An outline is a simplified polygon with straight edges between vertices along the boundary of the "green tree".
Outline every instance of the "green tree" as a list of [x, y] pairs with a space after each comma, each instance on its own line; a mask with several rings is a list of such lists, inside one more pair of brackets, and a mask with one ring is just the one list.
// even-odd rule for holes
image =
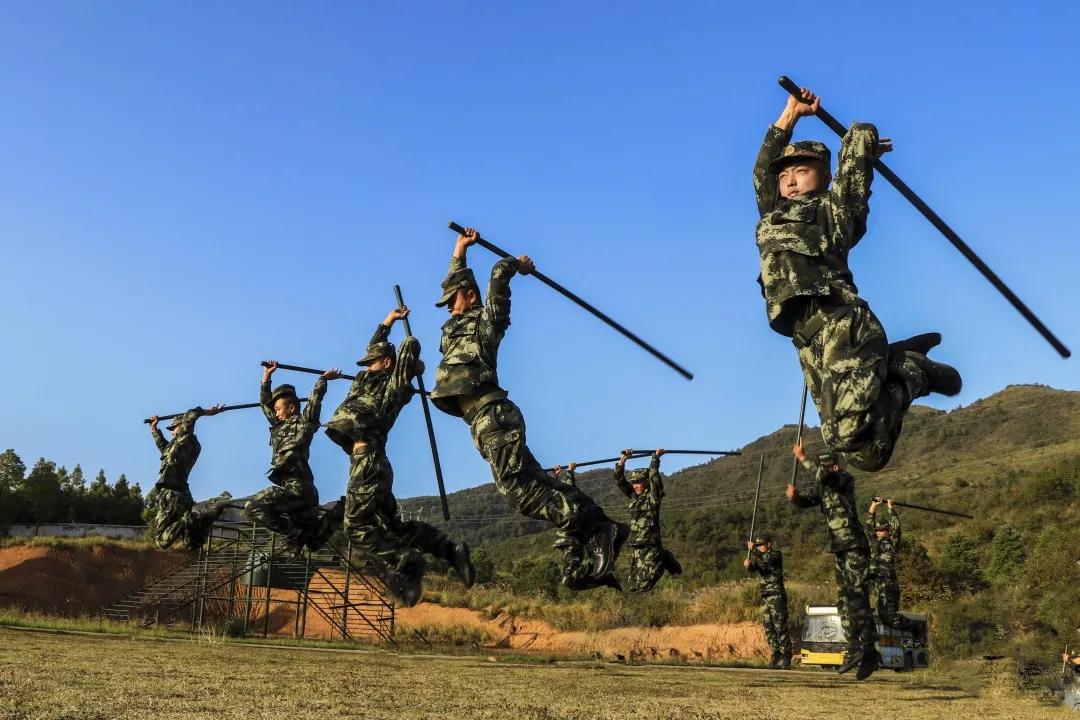
[[9, 523], [14, 520], [20, 508], [21, 500], [17, 493], [24, 479], [26, 467], [14, 450], [9, 448], [0, 455], [0, 523]]
[[1026, 553], [1023, 539], [1018, 531], [1010, 525], [1003, 525], [995, 533], [992, 544], [992, 557], [988, 575], [998, 582], [1011, 582], [1015, 580], [1026, 559]]
[[87, 490], [86, 499], [86, 511], [82, 521], [89, 523], [96, 523], [107, 522], [104, 518], [107, 514], [112, 492], [103, 469], [100, 469]]
[[494, 579], [495, 573], [495, 564], [488, 551], [483, 546], [472, 553], [471, 557], [475, 571], [475, 582], [482, 584], [490, 583]]
[[908, 531], [903, 538], [903, 548], [898, 557], [898, 572], [903, 588], [904, 599], [908, 602], [927, 602], [939, 596], [943, 588], [943, 583], [941, 575], [931, 559], [927, 550], [918, 537]]
[[21, 495], [23, 504], [21, 518], [30, 523], [49, 523], [63, 519], [62, 495], [55, 463], [40, 457], [30, 472], [23, 480], [18, 489], [18, 494]]
[[955, 592], [972, 592], [982, 587], [983, 583], [980, 571], [974, 542], [959, 532], [954, 532], [948, 536], [945, 547], [939, 561], [941, 573], [947, 585]]
[[69, 474], [61, 478], [61, 489], [64, 499], [68, 520], [72, 522], [84, 522], [86, 514], [86, 495], [87, 491], [84, 474], [81, 466], [77, 464]]

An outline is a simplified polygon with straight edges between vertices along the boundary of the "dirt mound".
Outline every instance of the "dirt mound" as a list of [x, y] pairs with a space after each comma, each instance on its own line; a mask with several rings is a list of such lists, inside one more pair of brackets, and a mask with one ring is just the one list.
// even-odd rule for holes
[[665, 659], [681, 659], [689, 662], [764, 658], [768, 656], [768, 647], [760, 624], [749, 622], [721, 625], [673, 626], [655, 628], [629, 627], [597, 632], [570, 632], [558, 630], [544, 621], [511, 617], [504, 614], [489, 621], [477, 611], [461, 608], [450, 608], [428, 603], [422, 603], [412, 608], [398, 608], [395, 621], [401, 632], [422, 631], [426, 628], [460, 628], [482, 632], [496, 639], [490, 646], [503, 648], [641, 662]]
[[65, 616], [79, 616], [99, 612], [104, 605], [141, 586], [150, 578], [186, 561], [190, 557], [186, 553], [149, 551], [118, 546], [46, 546], [31, 545], [0, 548], [0, 606], [14, 606], [25, 610]]

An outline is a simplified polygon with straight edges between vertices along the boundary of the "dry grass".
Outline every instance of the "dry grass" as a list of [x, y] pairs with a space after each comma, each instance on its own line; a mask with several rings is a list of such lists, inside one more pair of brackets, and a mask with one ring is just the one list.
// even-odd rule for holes
[[614, 667], [589, 664], [545, 665], [493, 662], [486, 659], [410, 656], [381, 651], [347, 654], [214, 643], [52, 635], [0, 630], [0, 720], [85, 720], [143, 718], [364, 718], [435, 718], [540, 720], [602, 718], [737, 718], [741, 720], [866, 717], [874, 715], [884, 702], [910, 720], [950, 717], [1017, 718], [1061, 717], [1061, 712], [994, 691], [979, 699], [931, 676], [876, 675], [869, 683], [859, 683], [824, 673], [802, 672], [783, 673], [665, 667]]

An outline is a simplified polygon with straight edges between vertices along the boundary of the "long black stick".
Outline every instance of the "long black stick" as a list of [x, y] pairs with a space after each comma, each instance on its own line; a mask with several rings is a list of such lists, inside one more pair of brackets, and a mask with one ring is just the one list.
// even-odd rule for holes
[[[422, 375], [417, 375], [417, 383], [421, 399], [421, 403], [426, 424], [437, 482], [442, 508], [443, 519], [449, 521], [450, 517], [442, 470], [427, 397]], [[405, 305], [401, 291], [400, 286], [395, 284], [394, 291], [399, 308], [403, 309]], [[407, 335], [412, 337], [411, 326], [407, 317], [403, 317], [402, 321]]]
[[[278, 363], [276, 368], [281, 369], [302, 372], [311, 374], [322, 375], [326, 370], [305, 367]], [[341, 372], [340, 377], [345, 379], [354, 380], [355, 376], [342, 373]], [[265, 361], [261, 362], [261, 367], [269, 367], [269, 363]]]
[[[531, 274], [537, 279], [569, 299], [607, 324], [664, 363], [688, 380], [693, 380], [693, 374], [675, 362], [609, 316], [561, 285], [535, 269]], [[482, 238], [478, 238], [477, 243], [497, 255], [504, 258], [511, 257], [509, 253]], [[465, 234], [465, 229], [454, 221], [450, 221], [448, 227], [459, 234]]]
[[[762, 482], [763, 473], [764, 453], [762, 453], [760, 457], [752, 516], [749, 541], [753, 543], [756, 524], [756, 517], [758, 509], [760, 493]], [[747, 547], [747, 559], [749, 559], [751, 548]]]
[[[804, 386], [801, 403], [797, 436], [797, 440], [796, 444], [801, 444], [803, 434], [806, 406], [808, 391], [808, 386], [804, 381]], [[791, 477], [791, 485], [797, 485], [797, 474], [799, 463], [798, 458], [793, 458], [793, 463]]]
[[[1064, 359], [1072, 356], [1070, 351], [961, 238], [913, 191], [890, 169], [880, 160], [875, 160], [874, 168], [886, 179], [933, 225], [942, 233], [945, 237], [1013, 306], [1054, 348]], [[845, 127], [823, 108], [819, 108], [815, 115], [838, 135], [842, 137], [846, 134]], [[801, 100], [801, 89], [786, 76], [780, 76], [779, 81], [780, 86], [797, 99]]]
[[[226, 411], [255, 408], [260, 407], [260, 403], [253, 403], [239, 404], [226, 406], [221, 409], [222, 412]], [[186, 411], [183, 412], [157, 416], [159, 421], [162, 420], [167, 420], [184, 415]], [[145, 418], [143, 422], [148, 425], [151, 422], [150, 418]], [[305, 402], [308, 398], [299, 398], [299, 402]]]
[[[736, 456], [743, 454], [739, 451], [718, 451], [696, 450], [665, 450], [665, 454], [684, 455]], [[608, 458], [575, 463], [575, 467], [581, 467], [605, 464], [618, 461], [622, 456]], [[629, 459], [638, 459], [652, 456], [655, 451], [649, 450], [644, 451], [636, 451], [631, 455]], [[555, 468], [548, 468], [548, 472]]]
[[902, 507], [930, 512], [969, 519], [975, 519], [972, 515], [924, 506], [893, 500], [892, 503], [895, 506]]

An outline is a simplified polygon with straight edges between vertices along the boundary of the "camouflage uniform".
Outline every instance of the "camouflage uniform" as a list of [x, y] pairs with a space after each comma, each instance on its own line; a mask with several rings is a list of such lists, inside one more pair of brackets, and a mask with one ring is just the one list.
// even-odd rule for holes
[[889, 519], [883, 526], [887, 525], [889, 532], [888, 536], [881, 538], [876, 537], [876, 522], [874, 513], [870, 513], [868, 525], [871, 535], [869, 540], [870, 550], [869, 581], [871, 590], [876, 596], [876, 606], [879, 619], [885, 624], [903, 631], [915, 631], [917, 626], [899, 614], [901, 593], [896, 568], [896, 563], [901, 544], [901, 528], [899, 514], [889, 508]]
[[788, 602], [783, 576], [783, 560], [781, 550], [773, 548], [763, 554], [755, 548], [751, 548], [748, 572], [760, 574], [760, 591], [762, 599], [762, 622], [765, 634], [772, 652], [772, 660], [774, 664], [782, 659], [789, 665], [792, 652], [792, 648], [789, 629]]
[[[551, 477], [540, 465], [526, 445], [526, 425], [520, 410], [499, 386], [497, 371], [498, 348], [510, 323], [510, 281], [518, 269], [518, 259], [505, 257], [494, 264], [485, 301], [450, 319], [443, 325], [440, 347], [442, 358], [436, 372], [436, 384], [430, 399], [443, 412], [463, 418], [469, 425], [474, 443], [481, 455], [489, 462], [497, 489], [515, 509], [527, 517], [549, 521], [560, 530], [557, 544], [567, 556], [562, 581], [570, 587], [578, 587], [591, 568], [584, 561], [591, 553], [585, 545], [599, 524], [610, 521], [599, 507], [584, 493]], [[437, 305], [446, 305], [459, 287], [477, 287], [464, 258], [452, 257], [447, 278], [443, 282], [444, 294]], [[476, 399], [464, 415], [458, 403], [463, 396]]]
[[[411, 401], [414, 391], [411, 380], [416, 374], [420, 345], [414, 337], [408, 337], [403, 342], [392, 369], [357, 373], [346, 397], [327, 424], [326, 434], [351, 457], [350, 477], [346, 497], [344, 524], [347, 535], [390, 588], [399, 587], [398, 577], [423, 574], [425, 552], [453, 564], [455, 559], [454, 544], [437, 528], [420, 521], [402, 521], [399, 516], [397, 502], [393, 494], [393, 470], [385, 453], [387, 437], [403, 407]], [[358, 363], [362, 365], [381, 356], [394, 354], [393, 346], [388, 342], [390, 327], [379, 323], [370, 342], [368, 355]], [[366, 442], [366, 447], [354, 449], [356, 442]]]
[[155, 486], [157, 490], [157, 505], [154, 526], [154, 538], [158, 548], [167, 549], [178, 541], [183, 541], [187, 549], [196, 550], [201, 547], [216, 517], [213, 513], [204, 513], [193, 509], [194, 503], [188, 483], [188, 477], [201, 452], [201, 446], [193, 430], [195, 422], [204, 412], [202, 408], [195, 408], [185, 413], [170, 426], [173, 431], [173, 438], [168, 442], [156, 426], [151, 429], [155, 444], [161, 453], [159, 478]]
[[626, 480], [624, 464], [617, 464], [614, 471], [613, 480], [620, 491], [630, 499], [629, 507], [630, 531], [628, 543], [632, 550], [629, 574], [629, 591], [637, 593], [649, 592], [659, 580], [667, 568], [677, 565], [671, 552], [663, 547], [660, 529], [660, 513], [661, 501], [664, 495], [664, 484], [659, 470], [660, 458], [654, 454], [648, 470], [635, 470], [631, 478], [636, 482], [646, 482], [643, 493], [635, 494], [632, 483]]
[[833, 454], [825, 454], [817, 458], [817, 462], [803, 461], [802, 465], [813, 478], [812, 484], [798, 487], [792, 502], [799, 508], [820, 506], [828, 528], [829, 552], [835, 555], [835, 576], [838, 596], [837, 605], [848, 642], [848, 651], [873, 648], [877, 641], [877, 633], [868, 595], [869, 547], [859, 519], [856, 504], [853, 477], [842, 469], [835, 473], [831, 471], [831, 465], [840, 461]]
[[760, 254], [760, 283], [770, 326], [795, 344], [804, 376], [819, 413], [823, 438], [832, 450], [842, 453], [853, 466], [871, 472], [886, 466], [901, 431], [903, 418], [913, 400], [929, 394], [931, 383], [926, 370], [934, 365], [920, 352], [890, 349], [885, 330], [858, 292], [846, 258], [865, 233], [878, 132], [873, 125], [855, 123], [844, 137], [836, 177], [830, 189], [786, 199], [779, 198], [776, 166], [790, 155], [819, 155], [828, 167], [829, 150], [819, 142], [804, 142], [788, 146], [792, 133], [770, 125], [755, 163], [754, 183], [760, 217], [755, 236]]
[[245, 504], [245, 514], [256, 523], [286, 537], [289, 545], [296, 549], [305, 544], [316, 550], [326, 538], [319, 506], [319, 495], [309, 463], [310, 444], [320, 425], [321, 403], [327, 388], [327, 380], [319, 376], [306, 405], [300, 412], [280, 421], [275, 416], [273, 403], [277, 397], [295, 397], [295, 391], [291, 385], [279, 386], [272, 395], [269, 381], [260, 385], [260, 405], [270, 425], [271, 467], [267, 474], [273, 486], [259, 492]]

